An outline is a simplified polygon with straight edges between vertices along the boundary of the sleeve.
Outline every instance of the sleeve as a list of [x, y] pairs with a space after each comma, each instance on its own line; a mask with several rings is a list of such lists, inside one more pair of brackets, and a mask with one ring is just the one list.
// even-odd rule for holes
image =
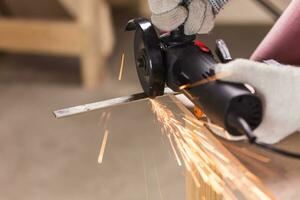
[[300, 0], [293, 0], [283, 14], [279, 19], [271, 30], [267, 35], [251, 57], [252, 60], [260, 61], [272, 59], [284, 64], [295, 65], [300, 65], [300, 42], [299, 38], [300, 32]]

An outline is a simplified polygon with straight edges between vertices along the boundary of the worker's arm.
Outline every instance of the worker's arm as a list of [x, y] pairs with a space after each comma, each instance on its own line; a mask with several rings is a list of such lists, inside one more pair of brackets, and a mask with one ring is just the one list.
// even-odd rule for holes
[[273, 27], [259, 46], [254, 53], [251, 58], [253, 60], [261, 61], [269, 59], [275, 59], [282, 63], [294, 65], [300, 65], [300, 38], [299, 40], [300, 32], [300, 0], [293, 0], [280, 18]]
[[281, 66], [265, 64], [243, 59], [238, 59], [227, 64], [217, 65], [217, 73], [229, 72], [229, 75], [222, 79], [231, 82], [236, 82], [247, 83], [255, 88], [257, 93], [262, 99], [264, 107], [264, 115], [262, 124], [256, 129], [254, 133], [261, 142], [270, 143], [276, 143], [298, 130], [300, 127], [300, 72], [300, 68], [291, 66]]
[[210, 32], [214, 25], [215, 16], [225, 5], [229, 0], [187, 0], [188, 4], [187, 8], [181, 6], [182, 0], [148, 0], [149, 2], [150, 8], [153, 14], [152, 17], [152, 21], [156, 27], [163, 31], [171, 31], [175, 29], [184, 23], [185, 23], [185, 34], [189, 35], [199, 33], [206, 33]]

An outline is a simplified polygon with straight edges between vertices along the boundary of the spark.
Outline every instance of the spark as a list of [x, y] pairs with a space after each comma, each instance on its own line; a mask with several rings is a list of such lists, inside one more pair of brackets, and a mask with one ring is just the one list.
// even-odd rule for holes
[[[196, 127], [200, 126], [198, 125], [191, 120], [190, 120], [185, 117], [181, 118], [187, 123], [195, 127]], [[203, 126], [204, 124], [205, 123], [200, 124]], [[198, 122], [198, 124], [199, 124], [199, 123]]]
[[103, 121], [107, 113], [105, 112], [103, 112], [101, 116], [100, 121], [101, 123]]
[[206, 125], [217, 126], [204, 121], [199, 121], [188, 116], [181, 116], [180, 120], [176, 118], [180, 117], [174, 114], [169, 108], [155, 99], [151, 99], [150, 101], [153, 113], [155, 114], [157, 119], [163, 126], [164, 131], [161, 132], [168, 137], [170, 141], [175, 157], [182, 160], [187, 171], [191, 176], [196, 186], [201, 187], [201, 183], [203, 182], [214, 191], [214, 195], [222, 195], [224, 199], [237, 199], [235, 196], [237, 190], [245, 196], [251, 196], [256, 197], [253, 199], [271, 199], [264, 191], [256, 186], [255, 182], [253, 182], [247, 174], [237, 166], [231, 162], [221, 150], [215, 147], [215, 141], [205, 136]]
[[194, 171], [191, 171], [190, 173], [195, 183], [196, 187], [200, 188], [201, 186], [201, 185], [197, 177], [198, 176], [196, 176]]
[[124, 67], [125, 53], [123, 53], [121, 59], [120, 70], [118, 80], [121, 81], [122, 79], [123, 71]]
[[202, 85], [218, 80], [222, 79], [223, 78], [227, 77], [231, 75], [231, 73], [227, 72], [223, 72], [219, 73], [213, 76], [203, 79], [192, 84], [188, 84], [180, 86], [179, 89], [182, 90], [188, 89]]
[[146, 200], [150, 199], [149, 198], [148, 183], [147, 174], [146, 165], [145, 154], [144, 149], [142, 153], [143, 165], [144, 180], [145, 182], [145, 190]]
[[155, 175], [157, 182], [158, 189], [160, 198], [160, 200], [163, 200], [163, 194], [162, 194], [160, 182], [158, 172], [157, 166], [155, 165], [154, 167], [155, 171]]
[[186, 89], [181, 89], [184, 94], [190, 99], [192, 100], [196, 98], [193, 96], [188, 92], [187, 91]]
[[100, 120], [99, 125], [102, 126], [106, 129], [106, 128], [111, 117], [111, 113], [109, 112], [106, 112], [102, 113]]
[[253, 187], [252, 189], [254, 193], [255, 192], [259, 198], [259, 199], [264, 200], [269, 200], [269, 197], [258, 188], [257, 187]]
[[177, 162], [179, 166], [183, 166], [182, 165], [181, 161], [178, 155], [176, 150], [172, 141], [171, 135], [169, 133], [168, 137], [173, 151], [176, 158]]
[[272, 160], [269, 158], [254, 152], [247, 150], [249, 149], [237, 147], [232, 145], [229, 145], [225, 143], [225, 145], [237, 152], [239, 152], [251, 158], [261, 162], [264, 163], [268, 163]]
[[99, 164], [102, 164], [105, 150], [108, 137], [108, 135], [109, 131], [107, 130], [105, 130], [104, 136], [102, 142], [102, 143], [99, 154], [98, 161]]

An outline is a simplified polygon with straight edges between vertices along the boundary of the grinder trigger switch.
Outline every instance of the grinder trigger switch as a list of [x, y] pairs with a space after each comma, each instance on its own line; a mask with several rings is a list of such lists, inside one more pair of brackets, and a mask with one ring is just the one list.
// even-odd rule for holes
[[209, 48], [202, 42], [198, 40], [195, 40], [194, 43], [200, 50], [206, 53], [211, 53]]
[[232, 61], [232, 57], [228, 48], [226, 44], [223, 39], [220, 39], [216, 40], [216, 53], [219, 59], [222, 63], [227, 63], [231, 61]]

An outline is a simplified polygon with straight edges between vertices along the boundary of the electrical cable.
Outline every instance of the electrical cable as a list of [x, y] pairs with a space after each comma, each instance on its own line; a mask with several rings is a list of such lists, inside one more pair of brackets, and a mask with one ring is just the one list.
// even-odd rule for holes
[[232, 117], [230, 117], [231, 124], [235, 126], [237, 128], [242, 130], [249, 140], [250, 144], [253, 144], [259, 147], [272, 152], [275, 153], [292, 158], [299, 159], [300, 159], [300, 153], [291, 152], [283, 149], [278, 148], [272, 145], [257, 141], [257, 137], [254, 135], [252, 130], [248, 123], [247, 124], [246, 120], [241, 117], [237, 115], [232, 115]]

